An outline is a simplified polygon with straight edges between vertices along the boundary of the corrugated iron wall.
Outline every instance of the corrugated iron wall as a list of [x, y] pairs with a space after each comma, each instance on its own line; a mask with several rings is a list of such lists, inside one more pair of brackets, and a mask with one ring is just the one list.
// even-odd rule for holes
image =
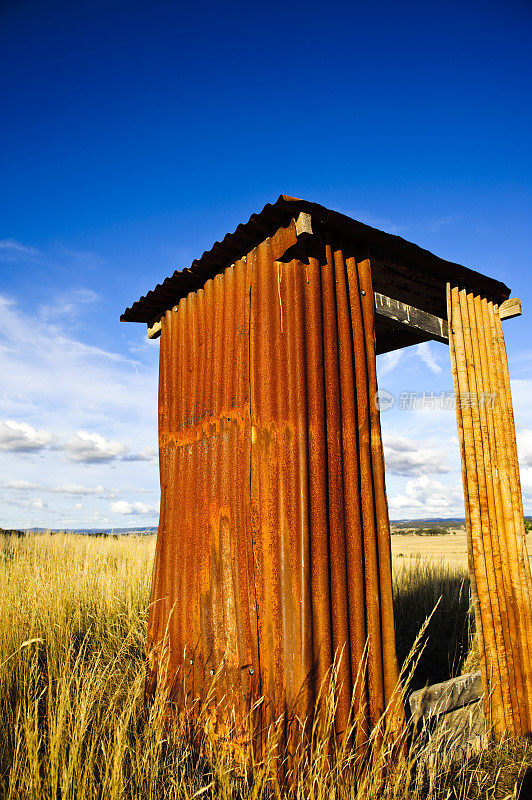
[[183, 298], [176, 309], [167, 312], [162, 325], [160, 349], [159, 432], [161, 491], [161, 509], [153, 575], [148, 637], [149, 665], [148, 689], [152, 687], [162, 663], [173, 683], [172, 696], [178, 706], [192, 705], [198, 697], [203, 700], [216, 675], [214, 700], [225, 696], [228, 704], [243, 708], [248, 697], [257, 691], [258, 674], [251, 671], [258, 661], [253, 557], [251, 531], [250, 474], [251, 432], [249, 390], [249, 270], [244, 259], [206, 283], [204, 288]]
[[507, 359], [498, 307], [484, 298], [447, 286], [451, 361], [456, 397], [458, 431], [460, 441], [468, 539], [468, 555], [485, 697], [486, 712], [497, 736], [532, 733], [532, 579], [526, 547], [523, 511], [512, 404]]
[[345, 256], [340, 244], [326, 244], [313, 236], [299, 257], [287, 263], [273, 260], [267, 240], [252, 254], [251, 337], [252, 496], [262, 688], [266, 697], [265, 722], [271, 723], [285, 710], [303, 717], [312, 707], [318, 690], [336, 654], [340, 655], [337, 730], [344, 731], [357, 674], [367, 641], [369, 645], [366, 679], [358, 683], [357, 705], [365, 703], [368, 728], [381, 716], [397, 682], [391, 579], [390, 541], [379, 416], [375, 403], [376, 381], [373, 326], [374, 305], [369, 262]]
[[[198, 291], [187, 296], [164, 318], [161, 335], [160, 400], [161, 516], [154, 569], [149, 634], [150, 686], [155, 681], [166, 631], [169, 649], [169, 677], [174, 680], [173, 695], [179, 706], [205, 696], [213, 672], [220, 671], [217, 696], [244, 715], [253, 700], [265, 696], [255, 719], [265, 736], [270, 725], [283, 716], [286, 742], [297, 741], [301, 735], [298, 722], [312, 712], [319, 689], [335, 657], [340, 657], [337, 731], [345, 731], [353, 689], [356, 685], [356, 707], [362, 709], [361, 737], [380, 717], [391, 698], [398, 679], [393, 622], [390, 543], [379, 416], [375, 403], [376, 381], [373, 323], [373, 294], [369, 260], [358, 261], [338, 244], [313, 235], [305, 246], [298, 242], [293, 221]], [[289, 261], [277, 260], [297, 242], [297, 256]], [[365, 654], [368, 668], [356, 681]]]

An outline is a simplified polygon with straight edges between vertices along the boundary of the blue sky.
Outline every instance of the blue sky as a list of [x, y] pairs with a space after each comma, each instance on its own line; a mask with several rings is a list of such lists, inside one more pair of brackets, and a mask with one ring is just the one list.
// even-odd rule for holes
[[[282, 192], [320, 202], [506, 282], [524, 303], [525, 317], [506, 324], [526, 507], [532, 513], [532, 351], [528, 313], [532, 300], [530, 273], [531, 167], [531, 3], [522, 1], [350, 4], [271, 3], [267, 5], [152, 2], [5, 0], [0, 11], [0, 306], [0, 526], [99, 527], [157, 524], [156, 402], [157, 344], [146, 340], [145, 326], [119, 323], [121, 310], [176, 268], [182, 267]], [[398, 404], [381, 416], [386, 442], [388, 493], [392, 518], [463, 515], [454, 411], [442, 409], [400, 409]], [[447, 347], [435, 343], [379, 358], [380, 386], [391, 392], [447, 392], [452, 389]]]

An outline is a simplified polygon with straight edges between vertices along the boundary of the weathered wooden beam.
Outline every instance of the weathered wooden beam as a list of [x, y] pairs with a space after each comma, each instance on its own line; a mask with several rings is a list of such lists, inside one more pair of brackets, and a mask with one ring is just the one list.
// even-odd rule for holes
[[154, 322], [148, 324], [148, 328], [147, 335], [148, 339], [154, 339], [159, 337], [161, 333], [162, 323], [162, 317]]
[[[418, 331], [435, 340], [448, 344], [448, 326], [446, 320], [382, 294], [375, 292], [375, 313], [391, 320], [413, 331]], [[501, 320], [513, 318], [522, 314], [522, 306], [519, 298], [509, 298], [500, 305], [499, 312]]]
[[398, 323], [400, 327], [404, 326], [414, 331], [418, 331], [429, 338], [448, 344], [448, 328], [447, 321], [434, 315], [379, 293], [375, 292], [375, 313]]
[[510, 298], [503, 302], [499, 307], [499, 314], [501, 320], [506, 319], [510, 319], [514, 317], [522, 315], [522, 307], [521, 302], [519, 298], [515, 297], [516, 298]]
[[409, 701], [412, 717], [416, 721], [423, 717], [447, 713], [482, 698], [484, 691], [480, 671], [462, 675], [442, 683], [432, 685], [414, 692], [410, 696]]
[[462, 760], [465, 748], [477, 749], [487, 744], [487, 729], [482, 700], [484, 691], [480, 672], [474, 672], [413, 692], [409, 699], [412, 721], [417, 726], [417, 736], [430, 738], [446, 748], [446, 755]]
[[[388, 319], [400, 326], [409, 329], [413, 332], [417, 331], [424, 334], [428, 338], [448, 344], [448, 336], [447, 321], [434, 315], [382, 294], [375, 292], [375, 313]], [[502, 303], [499, 309], [501, 319], [509, 319], [522, 314], [521, 301], [517, 298], [510, 298]], [[312, 233], [310, 221], [310, 215], [301, 213], [296, 221], [296, 229], [299, 235], [303, 233]], [[160, 337], [161, 327], [161, 319], [157, 319], [148, 325], [148, 339], [154, 339]]]
[[[433, 339], [445, 342], [449, 342], [446, 334], [447, 322], [440, 318], [379, 293], [375, 293], [375, 312], [414, 331], [418, 331]], [[148, 325], [148, 339], [154, 339], [160, 337], [161, 327], [161, 319], [157, 319]], [[305, 214], [301, 214], [296, 222], [300, 227], [299, 233], [309, 233], [307, 226], [307, 221], [300, 218], [310, 216]]]

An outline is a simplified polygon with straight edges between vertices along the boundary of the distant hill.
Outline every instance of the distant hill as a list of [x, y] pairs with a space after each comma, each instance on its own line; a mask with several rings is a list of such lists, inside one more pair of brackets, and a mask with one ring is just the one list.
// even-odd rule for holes
[[54, 533], [58, 533], [62, 532], [89, 535], [152, 535], [157, 533], [157, 527], [133, 528], [114, 528], [104, 529], [100, 528], [92, 529], [71, 529], [63, 528], [59, 529], [39, 528], [31, 528], [26, 532], [39, 533], [47, 532]]
[[465, 518], [427, 518], [423, 519], [412, 519], [390, 520], [390, 524], [395, 528], [415, 528], [440, 527], [444, 529], [455, 528], [458, 526], [465, 526]]
[[[88, 535], [153, 535], [157, 533], [158, 528], [153, 526], [143, 528], [135, 527], [130, 527], [79, 529], [58, 528], [54, 529], [39, 527], [30, 528], [25, 532], [40, 533], [48, 532], [53, 533], [65, 532], [63, 533], [74, 533]], [[430, 527], [437, 527], [443, 530], [450, 528], [455, 528], [465, 524], [465, 518], [428, 518], [424, 519], [412, 519], [390, 520], [392, 529], [418, 529]], [[20, 533], [20, 531], [12, 530], [4, 533]]]
[[[49, 532], [54, 533], [65, 532], [96, 536], [101, 535], [107, 536], [112, 535], [156, 535], [158, 528], [153, 526], [143, 528], [135, 527], [124, 527], [103, 529], [99, 528], [89, 529], [65, 529], [32, 528], [27, 531], [0, 528], [0, 535], [14, 534], [22, 535], [26, 532], [38, 533]], [[409, 530], [413, 531], [431, 529], [429, 530], [439, 529], [441, 533], [461, 527], [465, 527], [465, 518], [435, 518], [390, 520], [392, 531]], [[532, 517], [525, 517], [525, 521], [532, 527]]]

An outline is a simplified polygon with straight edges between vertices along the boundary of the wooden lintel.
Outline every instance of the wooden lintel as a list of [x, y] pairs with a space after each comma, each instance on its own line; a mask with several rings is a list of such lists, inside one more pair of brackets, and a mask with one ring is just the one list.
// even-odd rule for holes
[[448, 344], [448, 323], [444, 319], [379, 293], [375, 292], [375, 313], [397, 323], [401, 327], [405, 326], [413, 331], [418, 331], [428, 338]]
[[510, 298], [503, 302], [499, 307], [500, 320], [506, 319], [510, 319], [514, 317], [522, 315], [522, 307], [520, 299], [516, 297]]
[[[426, 338], [448, 344], [448, 325], [446, 320], [417, 308], [382, 294], [374, 292], [375, 304], [375, 313], [395, 323], [403, 329], [407, 328], [414, 332], [422, 333]], [[522, 314], [521, 301], [517, 298], [510, 298], [502, 303], [499, 309], [500, 319], [509, 319]], [[154, 339], [160, 337], [162, 323], [160, 318], [148, 324], [148, 339]], [[309, 232], [308, 227], [305, 228], [306, 223], [302, 223], [300, 232]], [[304, 216], [309, 218], [310, 225], [310, 215], [301, 214], [295, 224], [297, 225], [300, 218]]]
[[148, 331], [147, 333], [148, 339], [154, 339], [159, 337], [161, 333], [162, 323], [162, 317], [154, 322], [148, 324]]

